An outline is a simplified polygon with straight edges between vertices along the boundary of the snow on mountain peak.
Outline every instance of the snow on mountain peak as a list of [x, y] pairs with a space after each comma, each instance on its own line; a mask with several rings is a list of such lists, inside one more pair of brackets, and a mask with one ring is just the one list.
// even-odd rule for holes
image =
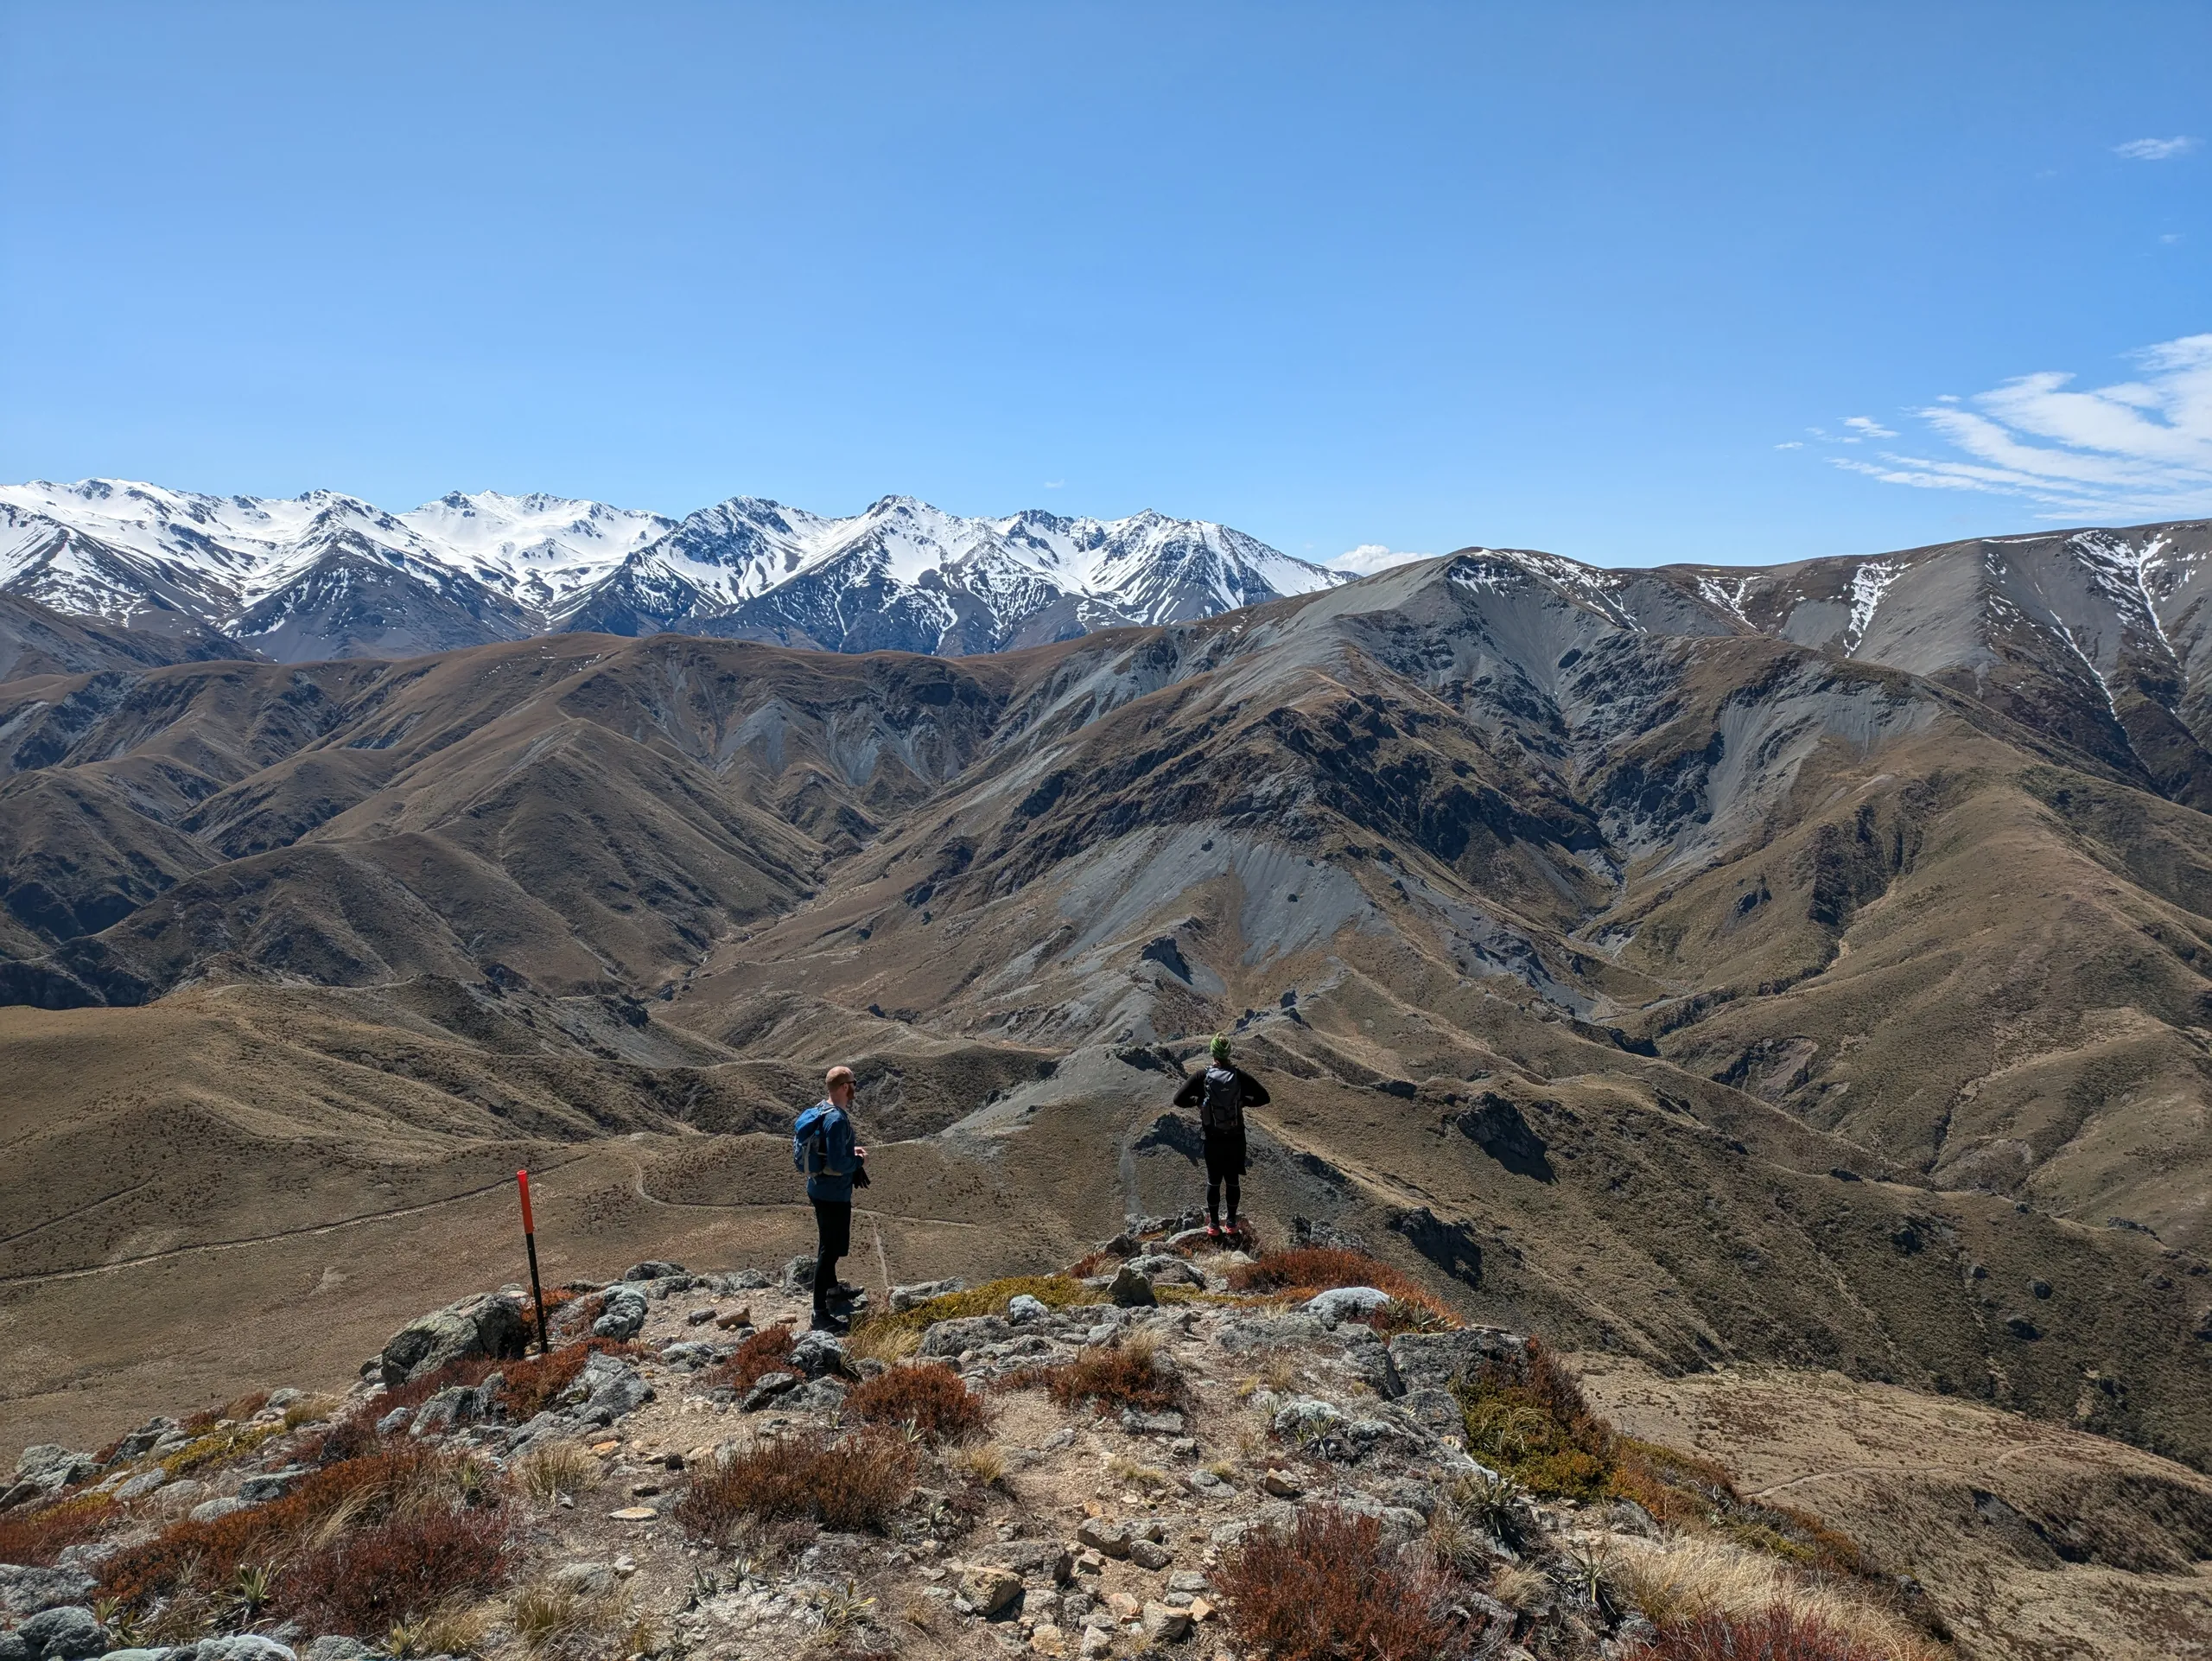
[[257, 640], [280, 628], [296, 632], [298, 652], [353, 650], [353, 626], [325, 615], [370, 592], [342, 574], [365, 560], [378, 571], [374, 650], [388, 650], [410, 627], [386, 614], [420, 611], [442, 620], [417, 631], [425, 640], [489, 630], [487, 639], [559, 627], [683, 628], [855, 649], [871, 641], [926, 651], [980, 650], [1116, 624], [1179, 621], [1346, 580], [1215, 522], [1176, 519], [1150, 508], [1120, 520], [1065, 518], [1036, 508], [998, 519], [961, 517], [906, 494], [886, 495], [847, 518], [824, 518], [763, 498], [734, 497], [682, 519], [554, 495], [454, 491], [398, 515], [340, 492], [318, 488], [291, 499], [206, 496], [124, 480], [0, 486], [0, 585], [68, 611], [125, 623], [164, 610]]

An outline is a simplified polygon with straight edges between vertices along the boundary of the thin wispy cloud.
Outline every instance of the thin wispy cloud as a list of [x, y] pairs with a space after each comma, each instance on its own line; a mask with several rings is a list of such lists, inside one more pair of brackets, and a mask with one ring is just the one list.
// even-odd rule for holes
[[1897, 436], [1894, 430], [1883, 426], [1872, 419], [1866, 417], [1853, 417], [1845, 418], [1843, 424], [1859, 437], [1876, 439], [1891, 438]]
[[2174, 158], [2196, 149], [2200, 140], [2189, 135], [2164, 138], [2145, 137], [2127, 142], [2114, 147], [2113, 153], [2125, 158], [2145, 161], [2162, 161]]
[[2094, 389], [2075, 390], [2073, 374], [2050, 371], [2024, 375], [1967, 398], [1948, 394], [1914, 413], [1943, 449], [1928, 455], [1882, 452], [1879, 460], [1832, 455], [1831, 464], [1895, 485], [2012, 496], [2038, 503], [2047, 517], [2184, 517], [2212, 512], [2212, 333], [2174, 340], [2132, 354], [2141, 372], [2136, 379]]
[[1325, 563], [1327, 569], [1357, 576], [1365, 576], [1401, 564], [1433, 557], [1431, 554], [1417, 551], [1395, 550], [1383, 544], [1370, 544], [1361, 545]]

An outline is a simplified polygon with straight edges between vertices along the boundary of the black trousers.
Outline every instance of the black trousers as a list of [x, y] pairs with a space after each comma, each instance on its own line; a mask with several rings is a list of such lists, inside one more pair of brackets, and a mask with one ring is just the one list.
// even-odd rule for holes
[[812, 1201], [817, 1225], [817, 1255], [813, 1285], [813, 1301], [817, 1310], [825, 1308], [828, 1295], [837, 1285], [836, 1262], [850, 1251], [851, 1201]]
[[1241, 1199], [1240, 1178], [1247, 1164], [1245, 1132], [1241, 1128], [1232, 1130], [1211, 1130], [1205, 1132], [1205, 1149], [1207, 1174], [1207, 1211], [1212, 1220], [1219, 1221], [1221, 1191], [1225, 1186], [1229, 1215], [1232, 1222], [1237, 1219]]

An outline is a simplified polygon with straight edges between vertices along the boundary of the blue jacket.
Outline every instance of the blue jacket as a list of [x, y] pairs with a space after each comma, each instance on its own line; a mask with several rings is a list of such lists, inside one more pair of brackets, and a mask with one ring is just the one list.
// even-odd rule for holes
[[855, 1134], [849, 1114], [825, 1098], [801, 1114], [795, 1128], [793, 1144], [794, 1168], [808, 1174], [807, 1193], [810, 1202], [851, 1203], [853, 1174], [860, 1163], [855, 1155]]

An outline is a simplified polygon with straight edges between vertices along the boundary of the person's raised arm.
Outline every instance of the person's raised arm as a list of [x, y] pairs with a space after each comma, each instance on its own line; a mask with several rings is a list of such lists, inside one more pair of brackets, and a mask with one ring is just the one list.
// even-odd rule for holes
[[1205, 1074], [1203, 1071], [1186, 1079], [1173, 1098], [1173, 1105], [1187, 1109], [1198, 1104], [1202, 1097]]

